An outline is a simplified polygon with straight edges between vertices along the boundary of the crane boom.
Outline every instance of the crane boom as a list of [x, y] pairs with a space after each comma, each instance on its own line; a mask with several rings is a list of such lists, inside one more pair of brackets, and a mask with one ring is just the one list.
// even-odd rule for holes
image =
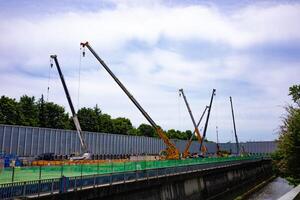
[[216, 89], [213, 89], [212, 93], [209, 107], [207, 116], [205, 126], [204, 128], [202, 141], [200, 147], [201, 148], [202, 148], [203, 142], [205, 138], [208, 125], [208, 123], [209, 119], [212, 106], [213, 99], [215, 95]]
[[[189, 156], [189, 149], [192, 143], [192, 140], [195, 133], [195, 129], [193, 132], [193, 133], [190, 138], [185, 148], [183, 155], [183, 157], [185, 157]], [[206, 106], [200, 118], [200, 119], [197, 124], [197, 126], [198, 128], [203, 118], [205, 113], [208, 108], [208, 106]], [[205, 153], [207, 150], [205, 146], [203, 146], [202, 149]]]
[[78, 136], [80, 140], [81, 146], [84, 153], [88, 153], [87, 145], [86, 145], [81, 128], [78, 118], [73, 105], [68, 89], [64, 79], [64, 77], [60, 68], [60, 66], [58, 62], [57, 55], [51, 55], [50, 58], [54, 60], [55, 64], [59, 74], [65, 93], [66, 96], [72, 113], [72, 118], [76, 128]]
[[[188, 148], [185, 148], [184, 155], [184, 157], [187, 156], [189, 148], [190, 147], [191, 143], [194, 133], [196, 133], [197, 137], [199, 143], [201, 144], [202, 138], [199, 130], [198, 127], [206, 110], [206, 107], [200, 119], [198, 124], [196, 124], [196, 122], [194, 118], [193, 114], [191, 110], [185, 95], [183, 89], [181, 89], [183, 88], [179, 89], [179, 94], [182, 94], [183, 98], [185, 103], [190, 116], [193, 124], [194, 126], [194, 132], [191, 137], [189, 141], [187, 146]], [[203, 149], [199, 150], [202, 152], [207, 150], [205, 148], [203, 145]]]
[[235, 119], [233, 107], [232, 98], [230, 95], [231, 110], [232, 112], [232, 117], [234, 129], [235, 138], [236, 142], [237, 154], [241, 153], [240, 152], [239, 144], [237, 135], [236, 130]]
[[166, 158], [169, 159], [179, 159], [180, 155], [178, 150], [174, 144], [171, 141], [164, 133], [162, 129], [156, 124], [148, 114], [142, 107], [138, 102], [122, 83], [114, 74], [106, 64], [98, 55], [89, 44], [88, 42], [87, 42], [79, 44], [83, 47], [87, 47], [94, 56], [98, 61], [110, 75], [115, 81], [123, 91], [134, 104], [147, 120], [153, 127], [157, 132], [159, 136], [167, 146], [166, 153]]

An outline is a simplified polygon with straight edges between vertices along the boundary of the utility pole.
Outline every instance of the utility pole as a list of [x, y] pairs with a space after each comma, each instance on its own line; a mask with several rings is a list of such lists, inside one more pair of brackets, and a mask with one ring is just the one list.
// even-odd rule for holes
[[235, 138], [236, 142], [237, 154], [241, 153], [240, 152], [238, 139], [236, 131], [236, 127], [234, 113], [232, 99], [231, 95], [230, 97], [231, 109], [233, 122], [234, 130]]

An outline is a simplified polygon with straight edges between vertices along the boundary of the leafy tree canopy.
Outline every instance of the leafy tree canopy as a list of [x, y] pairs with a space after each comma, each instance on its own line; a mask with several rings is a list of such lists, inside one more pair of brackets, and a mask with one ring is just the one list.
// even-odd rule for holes
[[150, 137], [154, 137], [155, 135], [155, 130], [151, 125], [145, 124], [141, 124], [138, 128], [138, 130], [141, 134], [142, 135]]
[[296, 104], [296, 106], [291, 106], [293, 105], [286, 106], [286, 114], [283, 118], [282, 125], [280, 126], [280, 130], [278, 144], [278, 150], [274, 153], [273, 158], [276, 165], [278, 173], [283, 176], [286, 177], [289, 182], [295, 185], [300, 184], [300, 141], [300, 106], [299, 102], [300, 96], [300, 85], [295, 85], [290, 87], [290, 91], [289, 95], [291, 96], [293, 100]]
[[130, 120], [126, 118], [119, 117], [115, 119], [113, 119], [113, 133], [116, 134], [129, 134], [129, 131], [134, 128], [133, 127], [132, 124]]

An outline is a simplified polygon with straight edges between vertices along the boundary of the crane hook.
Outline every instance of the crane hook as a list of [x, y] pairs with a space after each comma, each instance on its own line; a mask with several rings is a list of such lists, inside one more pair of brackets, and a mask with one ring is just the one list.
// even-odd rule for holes
[[82, 56], [85, 57], [85, 47], [83, 47]]
[[50, 66], [52, 69], [53, 65], [53, 58], [50, 57]]

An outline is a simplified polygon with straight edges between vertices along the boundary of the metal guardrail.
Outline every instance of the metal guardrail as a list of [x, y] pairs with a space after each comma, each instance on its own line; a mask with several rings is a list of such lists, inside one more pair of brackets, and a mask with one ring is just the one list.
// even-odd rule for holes
[[235, 161], [248, 160], [262, 157], [250, 156], [235, 156], [233, 157], [225, 157], [217, 158], [213, 157], [205, 158], [198, 158], [179, 160], [163, 160], [149, 161], [145, 160], [141, 161], [132, 161], [114, 162], [110, 162], [91, 164], [67, 164], [44, 166], [13, 167], [4, 168], [0, 174], [0, 183], [22, 182], [26, 181], [41, 180], [55, 178], [59, 178], [62, 176], [68, 177], [81, 176], [99, 174], [97, 175], [121, 172], [125, 172], [139, 170], [145, 170], [158, 168], [173, 167], [200, 164], [215, 163], [227, 161]]
[[230, 161], [226, 161], [219, 163], [211, 163], [191, 165], [183, 166], [169, 167], [153, 169], [143, 170], [138, 170], [126, 172], [113, 173], [100, 175], [98, 174], [83, 176], [65, 177], [50, 179], [32, 181], [20, 182], [12, 183], [0, 184], [0, 199], [9, 199], [17, 197], [35, 197], [49, 195], [59, 193], [64, 193], [72, 191], [82, 190], [93, 187], [98, 187], [117, 184], [123, 184], [129, 182], [135, 182], [144, 180], [176, 175], [189, 173], [198, 171], [207, 170], [218, 168], [229, 167], [243, 163], [255, 162], [259, 160], [263, 160], [263, 158], [257, 158], [255, 159]]

